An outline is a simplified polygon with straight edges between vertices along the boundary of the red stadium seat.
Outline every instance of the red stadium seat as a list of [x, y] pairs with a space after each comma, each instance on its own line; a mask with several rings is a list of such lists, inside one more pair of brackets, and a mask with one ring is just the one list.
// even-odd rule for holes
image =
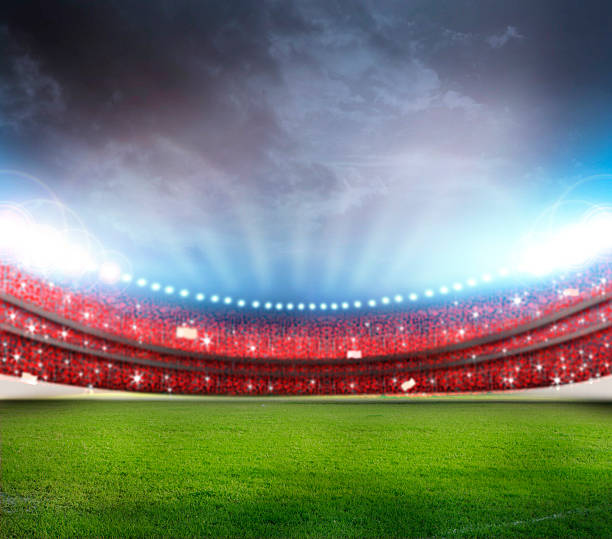
[[[490, 391], [567, 383], [609, 374], [609, 322], [612, 318], [610, 267], [596, 267], [563, 283], [536, 286], [520, 293], [505, 293], [426, 308], [329, 314], [260, 312], [224, 308], [216, 311], [192, 310], [184, 306], [150, 302], [101, 292], [85, 294], [52, 284], [7, 265], [0, 265], [0, 329], [3, 349], [0, 372], [11, 374], [31, 373], [49, 381], [125, 390], [185, 393], [246, 394], [324, 394]], [[194, 340], [177, 337], [177, 326], [193, 328], [199, 337]], [[577, 293], [568, 296], [562, 293], [570, 285]], [[360, 354], [347, 357], [348, 350], [360, 350]]]

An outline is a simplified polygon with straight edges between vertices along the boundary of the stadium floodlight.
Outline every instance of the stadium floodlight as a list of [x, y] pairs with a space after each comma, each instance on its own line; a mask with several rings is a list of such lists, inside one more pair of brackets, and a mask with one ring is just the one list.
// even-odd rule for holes
[[266, 310], [267, 309], [268, 310], [272, 308], [272, 303], [270, 302], [266, 302], [264, 306]]
[[102, 264], [99, 269], [99, 277], [101, 281], [107, 284], [111, 285], [116, 284], [120, 280], [121, 276], [121, 270], [120, 266], [116, 263], [112, 261], [107, 261]]
[[197, 301], [203, 301], [205, 299], [205, 295], [203, 293], [199, 293], [195, 296]]
[[237, 301], [237, 305], [240, 307], [244, 307], [245, 305], [245, 301], [244, 299], [240, 299]]
[[425, 292], [425, 296], [429, 297], [433, 297], [434, 295], [434, 294], [433, 290], [429, 289], [428, 288]]
[[467, 281], [468, 286], [472, 287], [476, 286], [477, 282], [476, 279], [472, 278], [469, 278]]
[[386, 305], [389, 304], [390, 301], [388, 297], [384, 296], [381, 300], [382, 303]]
[[173, 294], [174, 292], [174, 287], [172, 286], [166, 286], [164, 290], [166, 294]]
[[499, 269], [498, 274], [503, 277], [504, 277], [509, 275], [509, 271], [507, 268], [503, 267]]
[[182, 289], [179, 294], [180, 294], [181, 297], [187, 297], [189, 295], [189, 291], [186, 289]]
[[491, 282], [492, 278], [490, 274], [487, 273], [482, 276], [482, 280], [485, 282]]
[[320, 306], [321, 310], [327, 310], [327, 304], [325, 303], [321, 303]]
[[254, 308], [259, 308], [260, 306], [260, 302], [256, 300], [254, 300], [253, 302], [252, 300], [251, 306]]
[[348, 309], [349, 307], [349, 303], [347, 302], [342, 302], [341, 305], [342, 309]]
[[211, 300], [213, 303], [217, 303], [219, 300], [219, 296], [215, 294], [216, 295], [211, 296]]
[[309, 309], [311, 310], [315, 310], [316, 308], [316, 304], [314, 303], [310, 303], [309, 305]]
[[450, 291], [449, 290], [447, 286], [444, 286], [440, 287], [440, 293], [442, 294], [446, 294]]
[[368, 302], [368, 305], [371, 307], [375, 307], [376, 305], [376, 301], [374, 299], [370, 299]]
[[396, 295], [395, 295], [394, 299], [396, 303], [401, 303], [403, 300], [403, 296], [398, 294]]
[[227, 305], [231, 304], [232, 302], [232, 298], [230, 297], [225, 297], [224, 299], [224, 303]]
[[287, 303], [286, 307], [288, 311], [289, 310], [293, 310], [294, 306], [293, 303]]
[[143, 287], [147, 284], [147, 280], [144, 278], [139, 278], [136, 282], [136, 283], [139, 287]]
[[283, 303], [279, 302], [277, 302], [275, 308], [276, 306], [276, 310], [282, 310], [283, 308]]
[[456, 291], [461, 291], [463, 289], [463, 285], [462, 284], [457, 282], [453, 284], [453, 289]]
[[305, 306], [304, 303], [299, 303], [298, 305], [298, 309], [300, 310], [304, 310]]
[[162, 288], [161, 287], [160, 283], [155, 282], [151, 284], [151, 289], [154, 291], [158, 291]]
[[409, 299], [412, 301], [416, 301], [418, 299], [418, 295], [416, 293], [412, 293], [409, 295]]
[[125, 273], [127, 274], [123, 274], [121, 278], [122, 282], [128, 283], [132, 281], [132, 275]]
[[362, 304], [362, 302], [358, 300], [355, 300], [353, 304], [355, 308], [361, 308]]
[[338, 308], [338, 304], [336, 303], [331, 303], [331, 309], [333, 310], [337, 310]]

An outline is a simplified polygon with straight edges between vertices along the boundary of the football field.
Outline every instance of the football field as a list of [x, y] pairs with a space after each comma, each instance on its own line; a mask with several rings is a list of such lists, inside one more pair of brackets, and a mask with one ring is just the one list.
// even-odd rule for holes
[[390, 536], [612, 536], [612, 403], [593, 403], [415, 399], [407, 401], [380, 398], [360, 401], [263, 399], [144, 400], [53, 400], [0, 402], [1, 470], [0, 495], [0, 536], [8, 536]]

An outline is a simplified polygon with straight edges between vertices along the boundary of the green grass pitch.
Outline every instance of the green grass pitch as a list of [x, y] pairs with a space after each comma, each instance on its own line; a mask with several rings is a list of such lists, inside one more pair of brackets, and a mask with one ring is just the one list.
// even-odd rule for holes
[[0, 502], [0, 536], [428, 536], [612, 536], [612, 404], [419, 400], [301, 401], [265, 399], [169, 400], [93, 401], [66, 400], [0, 403], [1, 467]]

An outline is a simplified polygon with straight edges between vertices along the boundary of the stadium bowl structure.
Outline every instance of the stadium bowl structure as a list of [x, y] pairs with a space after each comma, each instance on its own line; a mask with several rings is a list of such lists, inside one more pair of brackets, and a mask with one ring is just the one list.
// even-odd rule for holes
[[609, 346], [612, 341], [612, 270], [604, 264], [569, 278], [532, 286], [529, 290], [513, 291], [409, 309], [389, 308], [356, 312], [256, 312], [223, 305], [211, 311], [191, 309], [187, 303], [154, 303], [116, 293], [85, 293], [52, 284], [9, 265], [0, 265], [0, 293], [1, 373], [73, 385], [134, 391], [192, 394], [382, 394], [480, 392], [568, 384], [611, 374]]

